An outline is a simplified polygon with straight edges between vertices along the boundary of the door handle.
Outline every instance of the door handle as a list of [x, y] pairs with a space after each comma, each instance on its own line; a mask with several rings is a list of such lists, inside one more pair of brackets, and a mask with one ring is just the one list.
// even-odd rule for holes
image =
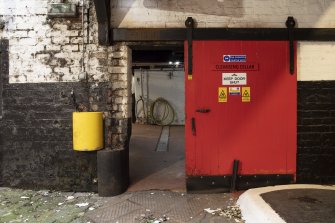
[[191, 121], [192, 135], [195, 136], [196, 134], [196, 130], [195, 119], [196, 118], [192, 117]]
[[196, 112], [203, 113], [209, 113], [210, 111], [210, 109], [197, 109]]

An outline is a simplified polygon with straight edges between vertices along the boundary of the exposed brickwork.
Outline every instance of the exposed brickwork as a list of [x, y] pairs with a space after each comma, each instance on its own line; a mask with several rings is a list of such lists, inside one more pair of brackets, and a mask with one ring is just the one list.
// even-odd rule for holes
[[8, 53], [2, 53], [2, 74], [4, 111], [3, 117], [0, 121], [0, 134], [1, 144], [0, 156], [1, 161], [0, 181], [1, 185], [30, 188], [45, 188], [82, 191], [96, 191], [96, 153], [73, 152], [72, 147], [72, 114], [74, 108], [71, 91], [75, 93], [77, 102], [83, 104], [91, 111], [105, 111], [106, 140], [105, 146], [112, 149], [128, 149], [131, 126], [129, 115], [130, 98], [129, 89], [130, 73], [120, 73], [124, 69], [128, 71], [127, 67], [129, 62], [128, 55], [130, 51], [123, 43], [111, 47], [115, 53], [112, 60], [107, 62], [115, 64], [116, 69], [111, 75], [115, 80], [111, 82], [74, 82], [44, 83], [8, 84]]
[[[61, 18], [47, 19], [46, 10], [46, 1], [22, 1], [20, 7], [11, 1], [4, 0], [6, 4], [1, 4], [0, 9], [1, 13], [0, 17], [6, 21], [5, 29], [0, 31], [0, 37], [9, 39], [5, 44], [6, 54], [1, 54], [2, 61], [1, 72], [3, 87], [3, 116], [0, 120], [0, 185], [30, 188], [42, 188], [83, 191], [96, 191], [96, 152], [89, 153], [73, 152], [72, 147], [72, 114], [74, 107], [72, 102], [71, 91], [75, 93], [77, 102], [85, 105], [89, 111], [104, 111], [106, 134], [105, 147], [113, 149], [128, 149], [131, 125], [129, 121], [130, 93], [130, 73], [128, 67], [131, 62], [130, 51], [126, 45], [121, 43], [106, 47], [98, 46], [97, 28], [95, 10], [91, 1], [86, 1], [90, 6], [89, 12], [85, 12], [85, 40], [84, 69], [87, 75], [87, 80], [81, 80], [82, 66], [82, 30], [81, 17], [67, 19]], [[78, 6], [80, 15], [82, 6]], [[77, 3], [82, 1], [71, 1]]]
[[[108, 81], [109, 76], [106, 70], [106, 60], [110, 54], [108, 47], [98, 46], [97, 35], [98, 30], [95, 15], [94, 5], [91, 0], [86, 0], [84, 18], [84, 32], [82, 31], [81, 16], [82, 8], [80, 0], [66, 1], [78, 4], [78, 16], [74, 18], [56, 18], [48, 19], [47, 14], [47, 6], [48, 0], [39, 0], [33, 1], [21, 0], [19, 4], [11, 0], [2, 0], [0, 7], [0, 20], [5, 21], [5, 28], [0, 31], [0, 37], [10, 39], [10, 59], [16, 61], [20, 66], [10, 65], [10, 83], [21, 83], [58, 82], [78, 81], [81, 77], [82, 70], [81, 65], [84, 48], [84, 68], [90, 78], [99, 81]], [[297, 27], [301, 28], [308, 27], [324, 27], [328, 28], [335, 27], [335, 4], [332, 0], [318, 1], [307, 1], [303, 0], [289, 1], [271, 1], [255, 0], [245, 1], [228, 0], [222, 1], [212, 0], [208, 1], [198, 0], [189, 1], [179, 0], [120, 0], [111, 2], [112, 11], [111, 22], [114, 27], [138, 28], [143, 27], [184, 27], [184, 21], [189, 16], [193, 16], [197, 22], [197, 27], [285, 27], [286, 16], [294, 16], [297, 20]], [[331, 73], [325, 64], [331, 64], [334, 59], [333, 51], [334, 43], [312, 43], [306, 44], [301, 42], [298, 46], [299, 63], [298, 68], [300, 80], [331, 80]], [[315, 79], [313, 70], [321, 66], [324, 71], [321, 78]], [[315, 53], [315, 47], [319, 50], [320, 54]], [[324, 45], [322, 50], [318, 49]]]
[[[3, 96], [2, 98], [3, 90], [3, 83], [7, 81], [8, 82], [8, 72], [8, 40], [2, 39], [0, 39], [0, 87], [0, 106], [1, 104], [0, 111], [1, 109], [0, 127], [1, 127], [3, 111]], [[2, 131], [2, 127], [0, 130], [0, 185], [4, 184], [3, 183], [2, 174], [4, 167], [3, 162], [4, 158], [3, 151], [3, 139], [1, 131]]]
[[317, 82], [298, 82], [298, 143], [297, 166], [297, 181], [300, 183], [335, 183], [335, 81], [321, 81]]
[[[102, 82], [98, 88], [100, 92], [94, 90], [90, 90], [86, 82], [51, 84], [53, 83], [35, 84], [8, 84], [8, 71], [3, 77], [3, 117], [0, 123], [0, 138], [2, 139], [0, 143], [1, 148], [0, 153], [1, 164], [0, 173], [1, 185], [8, 186], [28, 188], [42, 188], [68, 190], [83, 191], [92, 191], [96, 190], [96, 153], [86, 153], [74, 152], [72, 149], [72, 119], [71, 115], [74, 110], [71, 94], [72, 89], [76, 93], [77, 101], [84, 104], [89, 107], [89, 95], [102, 98], [107, 89]], [[104, 106], [106, 102], [94, 100], [96, 105]]]
[[[106, 81], [110, 79], [106, 69], [109, 47], [98, 46], [97, 35], [97, 25], [94, 6], [92, 1], [87, 0], [85, 5], [84, 17], [82, 18], [82, 8], [81, 1], [77, 0], [69, 1], [77, 4], [78, 10], [78, 16], [74, 18], [47, 18], [47, 0], [31, 1], [22, 1], [18, 4], [8, 0], [4, 0], [0, 7], [0, 19], [5, 20], [5, 28], [0, 31], [0, 36], [9, 39], [9, 59], [16, 62], [10, 64], [9, 71], [9, 83], [16, 83], [65, 82], [74, 82], [83, 79], [82, 72], [85, 71], [91, 80], [100, 81]], [[82, 19], [84, 20], [84, 28], [82, 25]]]
[[3, 88], [3, 84], [2, 77], [4, 77], [7, 72], [8, 74], [8, 40], [2, 39], [0, 39], [0, 118], [2, 117], [3, 109], [3, 100], [2, 96]]
[[109, 87], [107, 98], [107, 111], [105, 119], [106, 133], [106, 147], [110, 149], [123, 149], [128, 147], [129, 140], [130, 134], [129, 130], [131, 127], [129, 120], [131, 113], [131, 69], [131, 50], [124, 44], [116, 44], [111, 47], [112, 48], [111, 59], [109, 62], [108, 71], [110, 75], [111, 80]]
[[[52, 188], [66, 190], [95, 190], [96, 186], [93, 182], [96, 176], [96, 153], [77, 153], [72, 151], [71, 114], [74, 109], [70, 93], [74, 89], [78, 102], [83, 103], [92, 111], [103, 111], [105, 119], [105, 147], [111, 149], [128, 149], [131, 125], [129, 119], [131, 111], [130, 77], [131, 51], [123, 42], [108, 47], [99, 45], [95, 10], [92, 0], [86, 0], [83, 28], [81, 13], [83, 8], [80, 0], [67, 0], [78, 5], [78, 18], [58, 18], [48, 19], [47, 14], [47, 0], [1, 0], [0, 9], [0, 20], [5, 22], [4, 29], [0, 29], [1, 47], [7, 53], [1, 53], [1, 76], [0, 91], [3, 84], [3, 116], [0, 120], [0, 185], [24, 187]], [[332, 0], [316, 1], [269, 1], [257, 0], [245, 1], [227, 0], [223, 1], [143, 0], [119, 0], [111, 2], [112, 11], [111, 22], [114, 27], [184, 27], [185, 18], [190, 15], [196, 18], [198, 27], [285, 27], [284, 22], [288, 16], [294, 16], [298, 21], [298, 27], [335, 27], [335, 4]], [[329, 82], [299, 82], [298, 147], [298, 182], [325, 182], [334, 181], [334, 94], [334, 81]], [[333, 80], [334, 43], [313, 43], [298, 43], [298, 64], [299, 80]], [[87, 75], [87, 83], [82, 72], [83, 68]]]

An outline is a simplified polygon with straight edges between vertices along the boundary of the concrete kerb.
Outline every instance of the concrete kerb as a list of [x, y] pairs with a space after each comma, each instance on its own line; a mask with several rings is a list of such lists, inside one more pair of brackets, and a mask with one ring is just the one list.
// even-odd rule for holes
[[264, 187], [260, 188], [250, 189], [243, 193], [238, 199], [237, 203], [240, 207], [242, 213], [243, 219], [247, 223], [285, 223], [285, 221], [262, 199], [261, 194], [274, 191], [290, 189], [320, 189], [335, 190], [335, 185], [331, 186], [318, 185], [302, 184], [295, 184], [291, 185], [284, 185]]

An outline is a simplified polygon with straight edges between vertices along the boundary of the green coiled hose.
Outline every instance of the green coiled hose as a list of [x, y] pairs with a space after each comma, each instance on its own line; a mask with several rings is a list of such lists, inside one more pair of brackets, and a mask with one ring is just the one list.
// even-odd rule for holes
[[174, 121], [175, 117], [175, 112], [171, 104], [165, 99], [160, 97], [161, 98], [158, 98], [151, 104], [150, 109], [150, 114], [155, 124], [163, 126], [170, 125]]

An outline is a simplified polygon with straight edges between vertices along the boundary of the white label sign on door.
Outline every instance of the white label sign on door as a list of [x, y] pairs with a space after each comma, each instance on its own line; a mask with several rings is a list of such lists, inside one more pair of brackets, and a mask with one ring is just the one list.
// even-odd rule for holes
[[222, 85], [246, 85], [247, 83], [247, 73], [222, 73]]

